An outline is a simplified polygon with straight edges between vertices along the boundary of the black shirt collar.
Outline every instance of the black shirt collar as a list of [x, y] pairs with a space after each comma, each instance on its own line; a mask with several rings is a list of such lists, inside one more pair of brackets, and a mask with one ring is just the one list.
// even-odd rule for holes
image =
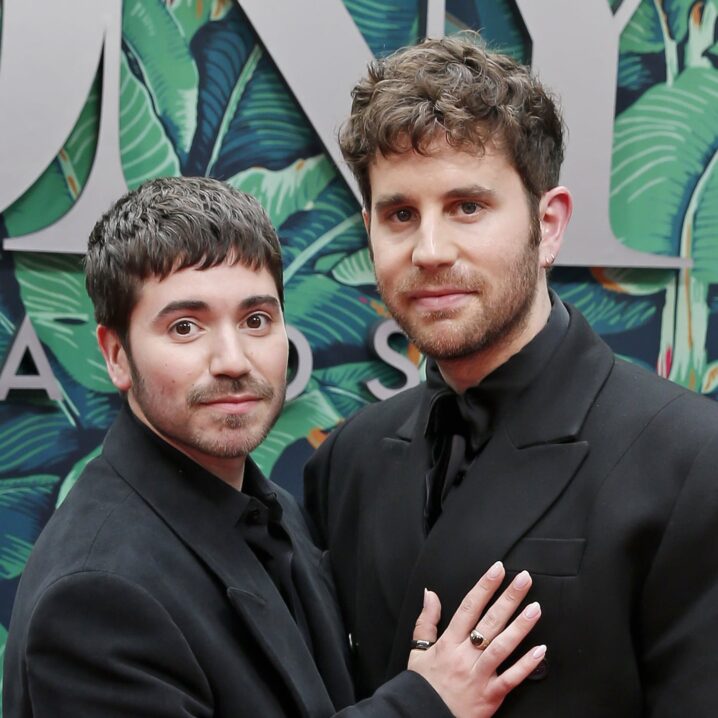
[[165, 457], [170, 465], [175, 466], [178, 472], [200, 488], [201, 492], [216, 508], [218, 514], [235, 525], [244, 518], [259, 505], [269, 511], [269, 521], [281, 521], [282, 509], [270, 484], [250, 457], [246, 458], [245, 463], [242, 490], [238, 491], [191, 459], [185, 454], [169, 444], [137, 417], [126, 403], [124, 409], [131, 417], [135, 424]]
[[550, 291], [552, 307], [546, 324], [542, 330], [517, 353], [483, 379], [478, 385], [471, 387], [462, 395], [457, 395], [445, 381], [435, 361], [430, 359], [427, 363], [427, 386], [431, 395], [429, 412], [424, 434], [429, 437], [452, 431], [452, 426], [446, 426], [447, 417], [452, 415], [444, 409], [448, 399], [457, 406], [459, 414], [458, 420], [468, 424], [471, 449], [476, 452], [483, 444], [495, 425], [500, 422], [515, 400], [533, 381], [557, 349], [565, 335], [569, 325], [568, 311], [554, 292]]

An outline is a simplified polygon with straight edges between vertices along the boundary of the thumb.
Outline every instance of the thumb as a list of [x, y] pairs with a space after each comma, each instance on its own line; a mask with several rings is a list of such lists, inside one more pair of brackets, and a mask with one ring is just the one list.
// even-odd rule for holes
[[432, 643], [437, 640], [437, 625], [439, 621], [441, 613], [441, 605], [438, 595], [434, 592], [424, 588], [424, 599], [422, 609], [417, 619], [413, 635], [413, 640], [419, 640], [428, 641]]

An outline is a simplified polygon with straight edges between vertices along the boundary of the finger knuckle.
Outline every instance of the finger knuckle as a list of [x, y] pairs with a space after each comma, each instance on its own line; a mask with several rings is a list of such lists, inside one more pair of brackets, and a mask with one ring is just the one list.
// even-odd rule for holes
[[510, 680], [503, 675], [497, 677], [492, 686], [492, 697], [496, 700], [501, 700], [514, 687]]
[[492, 651], [492, 653], [498, 654], [502, 656], [510, 654], [511, 646], [502, 635], [500, 635], [494, 638], [489, 647]]
[[465, 614], [473, 614], [476, 610], [476, 602], [473, 598], [466, 596], [460, 604], [459, 611]]
[[500, 620], [494, 611], [490, 610], [483, 616], [481, 623], [488, 628], [495, 629], [500, 625]]

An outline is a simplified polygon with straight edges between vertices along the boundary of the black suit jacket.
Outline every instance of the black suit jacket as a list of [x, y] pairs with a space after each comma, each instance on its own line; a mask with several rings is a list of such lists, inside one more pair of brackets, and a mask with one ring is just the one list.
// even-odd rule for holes
[[474, 462], [460, 486], [450, 492], [439, 520], [426, 538], [423, 531], [424, 480], [429, 464], [429, 445], [424, 433], [429, 405], [424, 385], [368, 408], [346, 423], [324, 443], [307, 468], [306, 501], [330, 555], [342, 609], [356, 644], [359, 692], [365, 694], [399, 670], [407, 655], [411, 628], [425, 586], [436, 590], [442, 599], [444, 620], [450, 618], [467, 589], [496, 559], [503, 559], [511, 576], [525, 567], [535, 578], [530, 600], [540, 600], [544, 615], [525, 646], [545, 642], [548, 646], [546, 669], [511, 694], [498, 714], [504, 716], [609, 717], [714, 717], [718, 710], [718, 405], [615, 357], [577, 311], [570, 309], [570, 326], [561, 345]]
[[[159, 444], [135, 423], [125, 408], [107, 435], [101, 457], [91, 463], [42, 533], [23, 574], [14, 607], [6, 649], [3, 704], [5, 718], [133, 718], [228, 717], [325, 717], [354, 701], [346, 660], [346, 639], [320, 553], [311, 543], [301, 514], [291, 497], [274, 486], [283, 509], [283, 524], [292, 541], [294, 578], [307, 618], [313, 646], [313, 656], [274, 583], [230, 522], [218, 520], [217, 493], [173, 464]], [[343, 716], [450, 715], [431, 687], [415, 673], [408, 672], [359, 706], [341, 711]]]

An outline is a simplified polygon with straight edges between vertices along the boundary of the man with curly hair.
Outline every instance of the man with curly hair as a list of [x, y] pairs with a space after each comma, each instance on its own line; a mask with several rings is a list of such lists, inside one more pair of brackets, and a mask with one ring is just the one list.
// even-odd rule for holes
[[[479, 46], [473, 36], [426, 41], [375, 62], [354, 89], [351, 114], [340, 134], [340, 146], [360, 188], [380, 296], [413, 343], [428, 357], [426, 383], [358, 413], [325, 441], [306, 469], [306, 501], [330, 558], [344, 615], [353, 639], [359, 691], [363, 696], [400, 669], [408, 654], [413, 622], [425, 585], [437, 590], [451, 615], [476, 571], [500, 556], [511, 575], [524, 567], [534, 575], [532, 594], [544, 607], [538, 635], [549, 651], [533, 677], [509, 695], [499, 715], [604, 718], [718, 715], [718, 568], [713, 543], [718, 535], [718, 406], [615, 356], [576, 309], [563, 303], [548, 287], [547, 275], [559, 252], [572, 209], [571, 193], [558, 182], [563, 156], [563, 125], [556, 102], [527, 67]], [[496, 632], [488, 625], [483, 637], [490, 641]]]

